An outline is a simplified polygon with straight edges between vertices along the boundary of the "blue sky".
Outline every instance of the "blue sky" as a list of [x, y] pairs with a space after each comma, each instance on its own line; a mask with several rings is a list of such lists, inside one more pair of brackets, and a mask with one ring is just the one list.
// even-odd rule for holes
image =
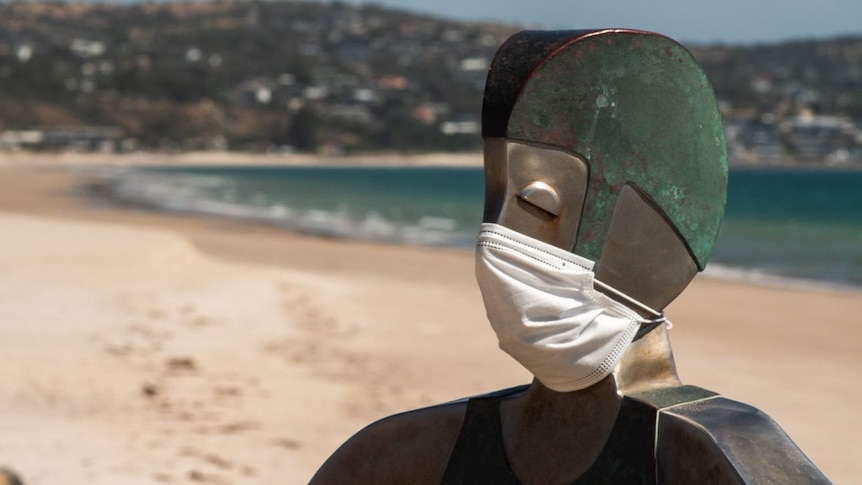
[[[862, 0], [589, 0], [374, 0], [373, 3], [465, 20], [490, 20], [533, 25], [543, 28], [576, 28], [627, 27], [660, 32], [683, 42], [696, 43], [755, 43], [810, 38], [823, 38], [846, 34], [862, 35]], [[368, 2], [357, 0], [347, 0], [355, 4]]]

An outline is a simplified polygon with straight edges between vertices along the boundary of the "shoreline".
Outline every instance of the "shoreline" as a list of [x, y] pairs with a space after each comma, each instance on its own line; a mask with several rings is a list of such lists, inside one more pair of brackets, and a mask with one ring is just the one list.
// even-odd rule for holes
[[309, 154], [263, 154], [232, 152], [151, 153], [143, 152], [125, 154], [64, 152], [60, 153], [9, 152], [0, 152], [0, 166], [25, 166], [60, 167], [64, 166], [81, 167], [111, 167], [216, 166], [307, 166], [427, 166], [434, 165], [456, 167], [481, 167], [483, 163], [483, 153], [442, 153], [410, 154], [387, 153], [364, 155], [341, 155], [325, 156]]
[[730, 283], [737, 283], [767, 288], [792, 290], [819, 293], [841, 293], [862, 296], [862, 286], [858, 286], [825, 280], [817, 280], [778, 275], [757, 270], [751, 271], [731, 266], [724, 266], [715, 262], [711, 267], [709, 263], [699, 277], [713, 281], [722, 281]]
[[[288, 153], [214, 152], [199, 151], [172, 153], [146, 152], [120, 153], [76, 152], [56, 152], [0, 151], [0, 166], [48, 166], [108, 167], [219, 166], [373, 166], [392, 167], [415, 166], [483, 167], [483, 152], [380, 153], [333, 155], [323, 155], [303, 153]], [[755, 163], [744, 160], [729, 160], [728, 167], [730, 171], [765, 170], [787, 170], [862, 171], [862, 163], [816, 163], [793, 161]]]
[[[7, 249], [0, 257], [0, 284], [5, 301], [0, 307], [0, 348], [9, 369], [0, 382], [0, 464], [20, 472], [27, 483], [161, 483], [203, 479], [236, 483], [303, 483], [341, 442], [372, 421], [393, 413], [528, 382], [530, 376], [499, 349], [485, 318], [468, 251], [319, 238], [242, 222], [139, 210], [96, 207], [75, 190], [73, 167], [0, 166], [0, 225]], [[862, 333], [852, 315], [862, 314], [862, 301], [855, 292], [779, 288], [699, 276], [668, 309], [677, 364], [684, 382], [705, 387], [754, 406], [769, 414], [834, 483], [849, 483], [862, 473], [862, 465], [843, 443], [862, 440], [862, 420], [856, 413], [862, 392], [851, 385], [862, 371]]]
[[[82, 194], [93, 204], [102, 204], [115, 205], [118, 209], [132, 208], [156, 214], [181, 215], [197, 218], [212, 218], [271, 229], [306, 236], [337, 240], [422, 248], [450, 248], [463, 251], [472, 251], [472, 245], [463, 246], [445, 243], [433, 244], [424, 244], [414, 241], [405, 241], [395, 238], [389, 240], [358, 236], [352, 237], [330, 232], [322, 233], [297, 227], [291, 227], [261, 215], [256, 217], [208, 211], [192, 208], [168, 208], [116, 199], [97, 191]], [[704, 278], [778, 288], [830, 292], [862, 293], [862, 284], [854, 284], [839, 280], [815, 279], [773, 273], [759, 269], [752, 269], [713, 262], [701, 273]], [[97, 190], [101, 179], [111, 181], [111, 175], [103, 175], [105, 166], [75, 168], [80, 173], [80, 179], [76, 185], [92, 187], [91, 180], [95, 181]], [[164, 165], [139, 165], [140, 168], [154, 167], [159, 168]], [[259, 167], [250, 164], [248, 168]], [[324, 162], [321, 166], [331, 166]]]

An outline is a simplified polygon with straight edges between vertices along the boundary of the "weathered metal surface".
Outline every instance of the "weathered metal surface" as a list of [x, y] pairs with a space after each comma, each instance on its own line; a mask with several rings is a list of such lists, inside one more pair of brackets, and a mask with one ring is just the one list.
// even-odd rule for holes
[[680, 404], [698, 401], [718, 396], [717, 393], [692, 385], [680, 385], [682, 386], [668, 387], [640, 392], [629, 394], [628, 397], [642, 402], [656, 409], [662, 409], [676, 406]]
[[629, 295], [636, 295], [639, 301], [654, 308], [663, 308], [681, 293], [697, 273], [698, 268], [679, 234], [663, 215], [657, 211], [648, 196], [627, 183], [619, 191], [607, 229], [600, 261], [596, 270], [597, 279]]
[[486, 138], [506, 137], [509, 116], [523, 82], [536, 65], [561, 46], [571, 42], [579, 35], [589, 35], [592, 31], [526, 31], [513, 35], [501, 46], [496, 54], [492, 68], [494, 75], [488, 77], [484, 93], [482, 119], [482, 135]]
[[[544, 144], [565, 149], [589, 164], [588, 192], [573, 251], [580, 255], [599, 261], [619, 194], [624, 185], [631, 182], [650, 196], [678, 231], [701, 270], [707, 262], [724, 209], [727, 176], [726, 151], [720, 117], [710, 85], [695, 60], [683, 47], [666, 37], [634, 31], [608, 30], [589, 33], [582, 32], [520, 33], [504, 45], [490, 72], [482, 122], [489, 125], [485, 136], [497, 136], [500, 120], [506, 120], [506, 138]], [[509, 84], [497, 80], [503, 74]]]
[[659, 415], [656, 454], [658, 483], [696, 483], [705, 485], [735, 483], [744, 484], [764, 483], [787, 484], [827, 484], [831, 482], [810, 461], [775, 422], [761, 411], [748, 405], [720, 397], [680, 405], [662, 410]]

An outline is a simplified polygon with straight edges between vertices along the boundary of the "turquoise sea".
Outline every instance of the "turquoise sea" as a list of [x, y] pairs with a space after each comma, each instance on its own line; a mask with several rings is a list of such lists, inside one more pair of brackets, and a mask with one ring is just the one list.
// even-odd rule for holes
[[[108, 183], [97, 192], [103, 201], [137, 205], [158, 210], [184, 212], [242, 219], [329, 237], [383, 241], [404, 244], [471, 248], [481, 219], [483, 199], [482, 168], [420, 167], [217, 167], [124, 168], [103, 173]], [[726, 215], [707, 271], [713, 275], [737, 279], [765, 280], [780, 284], [825, 285], [862, 289], [862, 171], [799, 169], [741, 169], [730, 171]]]

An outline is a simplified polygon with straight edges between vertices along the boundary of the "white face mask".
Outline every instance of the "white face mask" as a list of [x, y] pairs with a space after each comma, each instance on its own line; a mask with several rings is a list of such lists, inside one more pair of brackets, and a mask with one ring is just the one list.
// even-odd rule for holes
[[564, 250], [496, 224], [483, 223], [478, 237], [476, 259], [476, 274], [489, 320], [498, 337], [500, 348], [516, 359], [547, 387], [558, 392], [567, 392], [586, 388], [605, 378], [612, 371], [643, 323], [656, 324], [664, 321], [663, 315], [614, 290], [610, 289], [628, 301], [659, 316], [656, 320], [646, 320], [629, 308], [594, 289], [593, 262]]

